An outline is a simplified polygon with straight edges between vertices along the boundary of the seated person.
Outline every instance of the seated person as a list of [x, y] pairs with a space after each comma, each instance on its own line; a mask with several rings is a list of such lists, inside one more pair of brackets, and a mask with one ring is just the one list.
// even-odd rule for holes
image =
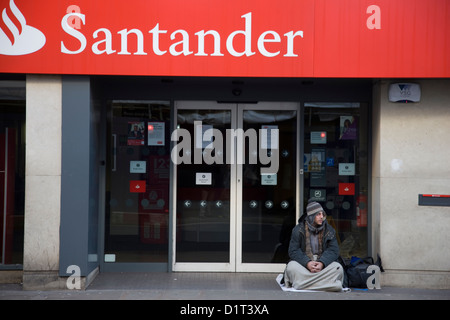
[[326, 222], [326, 214], [321, 205], [317, 202], [313, 201], [308, 203], [306, 210], [306, 216], [304, 215], [299, 219], [299, 223], [293, 229], [289, 246], [289, 255], [291, 260], [287, 265], [284, 274], [284, 281], [286, 286], [296, 289], [321, 290], [324, 291], [342, 291], [342, 284], [344, 280], [344, 270], [340, 263], [336, 262], [339, 256], [339, 248], [335, 230]]

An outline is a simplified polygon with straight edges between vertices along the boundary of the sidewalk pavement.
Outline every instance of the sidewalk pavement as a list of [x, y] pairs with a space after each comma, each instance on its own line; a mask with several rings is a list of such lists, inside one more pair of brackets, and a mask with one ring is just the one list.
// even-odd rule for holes
[[286, 292], [282, 290], [276, 281], [277, 273], [180, 273], [99, 273], [86, 290], [68, 290], [32, 291], [22, 290], [21, 284], [0, 284], [0, 300], [191, 300], [233, 300], [238, 301], [299, 300], [450, 300], [450, 290], [385, 287], [381, 283], [381, 289], [353, 289], [349, 292]]

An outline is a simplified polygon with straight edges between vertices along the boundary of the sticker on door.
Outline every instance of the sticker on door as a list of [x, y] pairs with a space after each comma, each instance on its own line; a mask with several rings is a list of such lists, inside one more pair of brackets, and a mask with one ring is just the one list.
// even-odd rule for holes
[[355, 184], [353, 183], [339, 183], [339, 195], [354, 195], [355, 193]]
[[130, 181], [130, 192], [133, 193], [144, 193], [146, 190], [146, 181], [144, 180], [134, 180]]

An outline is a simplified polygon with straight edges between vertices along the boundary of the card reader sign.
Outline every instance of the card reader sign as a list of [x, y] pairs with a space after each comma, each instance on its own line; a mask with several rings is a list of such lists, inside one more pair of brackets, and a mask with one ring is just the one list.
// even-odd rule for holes
[[261, 185], [277, 185], [277, 175], [275, 174], [261, 174]]
[[355, 175], [355, 164], [353, 163], [339, 163], [339, 175]]
[[146, 161], [130, 161], [130, 173], [146, 173]]
[[212, 183], [212, 173], [196, 173], [196, 185], [211, 185]]

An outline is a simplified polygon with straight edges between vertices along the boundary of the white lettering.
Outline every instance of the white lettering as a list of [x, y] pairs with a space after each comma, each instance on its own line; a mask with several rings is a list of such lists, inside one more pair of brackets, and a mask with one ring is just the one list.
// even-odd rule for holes
[[128, 36], [130, 33], [134, 33], [137, 37], [137, 52], [133, 53], [136, 55], [146, 55], [146, 54], [143, 50], [143, 35], [141, 31], [137, 29], [133, 29], [129, 31], [125, 29], [118, 32], [121, 36], [121, 51], [117, 54], [122, 55], [131, 55], [131, 54], [128, 50]]
[[194, 34], [198, 36], [198, 52], [194, 55], [199, 56], [205, 56], [209, 55], [205, 53], [204, 45], [204, 41], [205, 35], [212, 35], [214, 38], [214, 53], [210, 55], [213, 56], [223, 56], [223, 55], [220, 51], [220, 35], [218, 32], [214, 30], [210, 30], [206, 32], [203, 31], [205, 30], [202, 30]]
[[[261, 53], [263, 55], [267, 57], [272, 57], [276, 56], [281, 52], [279, 51], [272, 53], [266, 50], [265, 45], [263, 45], [267, 42], [280, 42], [281, 40], [279, 34], [274, 31], [267, 31], [263, 33], [259, 36], [258, 43], [258, 49]], [[273, 36], [273, 38], [271, 39], [266, 39], [266, 35], [268, 35], [269, 34]]]
[[[172, 39], [173, 41], [178, 33], [182, 35], [182, 40], [171, 45], [169, 49], [169, 51], [173, 56], [177, 56], [182, 54], [186, 56], [192, 54], [193, 52], [189, 50], [189, 37], [188, 33], [184, 30], [177, 30], [172, 33], [170, 37], [171, 41]], [[182, 45], [182, 51], [176, 51], [175, 47], [179, 45]]]
[[180, 314], [185, 315], [203, 315], [208, 316], [209, 319], [212, 315], [214, 311], [214, 307], [200, 307], [192, 306], [189, 304], [185, 307], [181, 307], [180, 312]]
[[[245, 55], [248, 56], [254, 55], [256, 53], [251, 51], [251, 17], [252, 13], [250, 12], [240, 17], [245, 19], [245, 31], [242, 30], [238, 30], [233, 32], [229, 35], [227, 39], [226, 44], [227, 49], [231, 55], [238, 57]], [[245, 50], [242, 52], [238, 52], [234, 49], [233, 42], [234, 38], [237, 34], [241, 34], [244, 35], [245, 43]]]
[[[196, 53], [195, 48], [191, 49], [190, 36], [187, 30], [180, 29], [173, 31], [168, 38], [163, 38], [169, 31], [161, 28], [158, 22], [152, 29], [148, 31], [152, 38], [151, 50], [146, 44], [145, 34], [140, 29], [123, 29], [117, 32], [116, 39], [109, 29], [103, 27], [96, 30], [92, 33], [92, 41], [91, 50], [96, 55], [106, 54], [129, 55], [147, 55], [146, 48], [156, 55], [161, 56], [167, 54], [174, 56], [187, 55], [204, 56], [224, 56], [221, 49], [221, 34], [215, 30], [201, 30], [194, 33], [198, 40]], [[233, 57], [252, 56], [256, 54], [252, 49], [252, 13], [248, 12], [240, 17], [244, 20], [244, 28], [231, 32], [226, 39], [226, 51]], [[78, 54], [84, 51], [88, 43], [86, 35], [82, 33], [81, 26], [73, 27], [74, 17], [85, 25], [86, 15], [76, 12], [66, 13], [61, 22], [62, 29], [69, 35], [79, 41], [79, 47], [74, 50], [68, 48], [67, 42], [61, 41], [61, 52], [67, 54]], [[280, 55], [282, 47], [282, 40], [279, 33], [272, 30], [261, 32], [257, 39], [257, 50], [262, 56], [271, 58]], [[299, 57], [294, 48], [294, 42], [296, 38], [303, 38], [303, 31], [290, 31], [284, 34], [286, 38], [286, 52], [283, 57]], [[119, 46], [113, 41], [117, 41], [119, 34], [120, 38], [120, 51], [115, 51]], [[129, 39], [136, 41], [134, 46], [129, 47]], [[208, 48], [205, 44], [208, 35], [209, 36]]]
[[298, 55], [296, 54], [294, 54], [294, 46], [293, 41], [296, 36], [301, 36], [299, 37], [303, 38], [303, 31], [298, 31], [294, 33], [295, 32], [291, 31], [284, 34], [287, 38], [287, 53], [283, 56], [288, 57], [298, 57]]
[[[223, 137], [221, 131], [217, 129], [206, 129], [203, 136], [203, 141], [213, 141], [205, 147], [204, 152], [203, 159], [206, 164], [223, 164], [223, 151], [219, 148], [223, 148]], [[212, 155], [214, 150], [214, 156]]]
[[[234, 164], [236, 160], [238, 164], [245, 164], [245, 152], [238, 152], [237, 156], [235, 161], [235, 150], [242, 150], [247, 149], [246, 140], [247, 137], [249, 142], [248, 146], [249, 164], [256, 164], [259, 155], [259, 162], [264, 165], [271, 165], [268, 167], [260, 167], [261, 174], [277, 174], [279, 167], [279, 152], [277, 147], [279, 134], [278, 129], [259, 129], [259, 135], [261, 142], [258, 147], [258, 139], [256, 130], [249, 128], [245, 132], [241, 129], [227, 129], [226, 134], [225, 147], [224, 144], [224, 139], [220, 130], [208, 127], [203, 131], [203, 126], [202, 121], [194, 121], [194, 151], [191, 150], [191, 137], [189, 131], [185, 129], [176, 129], [171, 136], [171, 141], [179, 141], [180, 136], [183, 140], [175, 145], [171, 152], [171, 159], [175, 165], [183, 164], [191, 164], [191, 157], [193, 152], [194, 164], [224, 164], [223, 153], [225, 148], [227, 155], [225, 164]], [[273, 146], [269, 149], [266, 147]]]
[[[234, 164], [235, 155], [233, 150], [245, 150], [246, 146], [246, 141], [249, 141], [250, 150], [251, 150], [248, 154], [249, 157], [248, 162], [250, 164], [257, 164], [257, 155], [256, 148], [258, 139], [256, 131], [249, 129], [244, 132], [244, 130], [240, 128], [236, 129], [227, 129], [226, 132], [227, 150], [226, 148], [227, 158], [227, 164]], [[237, 157], [236, 164], [245, 164], [245, 152], [237, 152]], [[235, 146], [237, 141], [237, 148]]]
[[[109, 55], [110, 54], [114, 53], [117, 51], [112, 49], [112, 37], [111, 33], [108, 29], [104, 28], [100, 28], [93, 33], [93, 38], [96, 40], [100, 32], [103, 32], [105, 36], [104, 40], [101, 40], [96, 42], [92, 45], [92, 49], [93, 53], [97, 54], [97, 55], [105, 53]], [[105, 49], [100, 51], [99, 46], [101, 44], [104, 43], [105, 45]]]
[[157, 23], [155, 27], [151, 30], [148, 32], [153, 34], [153, 52], [157, 55], [162, 55], [166, 53], [168, 51], [161, 51], [159, 48], [159, 34], [167, 33], [167, 30], [159, 30], [159, 23]]
[[177, 129], [172, 132], [171, 139], [173, 141], [179, 141], [180, 136], [183, 140], [174, 147], [171, 152], [171, 158], [174, 164], [178, 165], [183, 163], [186, 164], [191, 164], [191, 158], [190, 154], [191, 144], [191, 136], [188, 130], [184, 129]]
[[73, 16], [80, 18], [83, 23], [84, 26], [85, 22], [85, 15], [80, 13], [68, 13], [62, 18], [61, 25], [64, 31], [70, 35], [74, 37], [80, 41], [80, 47], [78, 50], [72, 51], [67, 49], [62, 40], [61, 43], [61, 51], [62, 53], [71, 54], [77, 54], [83, 52], [86, 47], [87, 42], [86, 39], [82, 33], [76, 30], [69, 25], [68, 20], [70, 18], [75, 17]]

